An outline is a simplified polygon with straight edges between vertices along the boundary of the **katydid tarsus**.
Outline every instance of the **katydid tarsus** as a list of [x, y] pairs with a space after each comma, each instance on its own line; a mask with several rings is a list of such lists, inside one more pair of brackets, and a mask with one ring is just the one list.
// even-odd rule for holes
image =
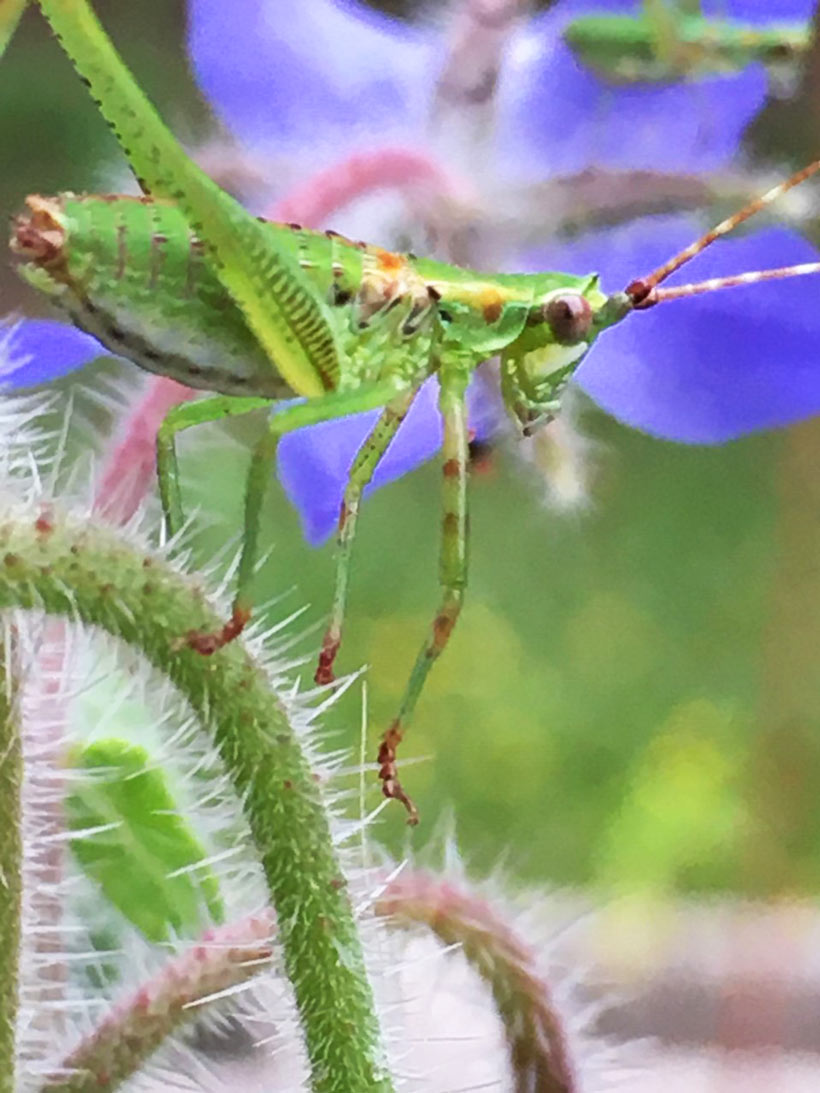
[[581, 15], [568, 24], [563, 36], [580, 60], [606, 78], [616, 81], [665, 81], [735, 71], [754, 61], [772, 65], [781, 65], [805, 55], [813, 36], [810, 24], [774, 20], [769, 24], [756, 24], [730, 18], [708, 17], [703, 14], [700, 0], [643, 0], [630, 12]]
[[[396, 752], [433, 663], [445, 647], [460, 612], [467, 579], [467, 494], [468, 448], [465, 391], [478, 364], [498, 355], [503, 399], [520, 430], [527, 435], [557, 414], [562, 390], [599, 334], [632, 313], [674, 298], [760, 280], [820, 272], [820, 263], [747, 273], [668, 289], [661, 286], [669, 275], [711, 243], [819, 169], [819, 159], [736, 213], [654, 272], [607, 296], [595, 277], [557, 273], [489, 275], [350, 241], [338, 235], [260, 221], [224, 192], [190, 160], [163, 124], [115, 52], [85, 0], [37, 0], [127, 154], [146, 196], [31, 196], [15, 224], [12, 243], [23, 275], [111, 350], [154, 372], [218, 394], [171, 410], [159, 432], [157, 450], [159, 488], [168, 530], [174, 534], [184, 525], [175, 449], [176, 434], [196, 424], [265, 407], [272, 413], [251, 457], [245, 493], [244, 527], [233, 614], [219, 633], [186, 635], [188, 645], [209, 655], [239, 634], [249, 617], [261, 509], [279, 438], [295, 428], [379, 407], [381, 415], [353, 461], [341, 511], [335, 596], [316, 675], [319, 682], [331, 682], [341, 634], [352, 545], [362, 493], [424, 381], [437, 375], [443, 424], [443, 517], [440, 571], [441, 598], [408, 682], [397, 716], [382, 738], [378, 759], [384, 795], [403, 801], [413, 823], [417, 815], [397, 776]], [[295, 396], [303, 400], [280, 407], [276, 400]]]

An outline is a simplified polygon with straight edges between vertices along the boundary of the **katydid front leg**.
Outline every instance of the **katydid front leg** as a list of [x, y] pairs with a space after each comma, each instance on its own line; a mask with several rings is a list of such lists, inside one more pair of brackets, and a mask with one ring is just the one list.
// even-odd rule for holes
[[371, 480], [378, 465], [407, 414], [419, 389], [415, 389], [388, 404], [376, 424], [359, 449], [349, 475], [341, 507], [337, 537], [337, 556], [335, 586], [331, 615], [323, 639], [318, 663], [314, 678], [317, 684], [328, 684], [334, 681], [333, 665], [340, 646], [346, 604], [352, 549], [362, 494]]
[[385, 797], [401, 800], [408, 812], [408, 824], [415, 825], [418, 821], [418, 812], [413, 802], [403, 789], [397, 773], [396, 751], [404, 736], [430, 669], [445, 647], [460, 614], [467, 577], [468, 551], [468, 525], [467, 498], [469, 443], [465, 396], [469, 376], [457, 367], [441, 371], [440, 407], [444, 424], [442, 483], [443, 514], [440, 562], [440, 580], [442, 596], [428, 636], [417, 657], [396, 718], [385, 733], [378, 753], [379, 773]]
[[218, 632], [191, 631], [186, 637], [186, 643], [204, 655], [210, 655], [237, 637], [251, 617], [252, 602], [249, 591], [254, 574], [258, 548], [259, 526], [262, 505], [269, 484], [279, 439], [287, 433], [303, 427], [379, 408], [394, 402], [411, 401], [416, 389], [399, 391], [396, 379], [378, 381], [351, 391], [334, 392], [279, 409], [267, 399], [217, 396], [177, 406], [168, 414], [159, 431], [157, 445], [157, 463], [160, 494], [169, 533], [175, 534], [184, 523], [179, 487], [175, 440], [177, 433], [192, 426], [272, 406], [273, 416], [255, 446], [246, 480], [244, 524], [235, 598], [230, 618]]

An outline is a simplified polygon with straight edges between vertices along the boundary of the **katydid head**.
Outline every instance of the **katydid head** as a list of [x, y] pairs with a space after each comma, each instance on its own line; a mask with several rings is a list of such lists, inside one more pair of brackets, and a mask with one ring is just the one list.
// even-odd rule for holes
[[561, 392], [601, 331], [619, 322], [633, 311], [643, 311], [663, 302], [706, 293], [726, 288], [820, 272], [820, 261], [770, 269], [751, 271], [668, 288], [661, 286], [668, 277], [709, 246], [798, 184], [820, 171], [820, 160], [816, 160], [724, 220], [646, 276], [631, 281], [623, 291], [605, 297], [599, 290], [596, 276], [588, 278], [586, 286], [549, 290], [533, 307], [522, 335], [502, 355], [502, 388], [506, 403], [520, 423], [525, 436], [553, 418], [558, 408]]
[[565, 278], [566, 284], [555, 288], [555, 274], [543, 275], [546, 285], [540, 286], [538, 274], [534, 279], [535, 297], [521, 334], [502, 352], [502, 392], [506, 403], [527, 436], [553, 418], [558, 409], [562, 391], [602, 330], [620, 320], [634, 308], [625, 293], [609, 298], [600, 291], [597, 275], [583, 278]]

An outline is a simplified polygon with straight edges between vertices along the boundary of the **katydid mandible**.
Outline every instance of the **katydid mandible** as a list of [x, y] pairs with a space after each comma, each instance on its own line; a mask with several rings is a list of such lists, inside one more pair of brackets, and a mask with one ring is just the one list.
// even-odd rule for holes
[[[474, 370], [486, 359], [499, 355], [503, 401], [522, 432], [528, 434], [557, 414], [562, 390], [599, 334], [631, 313], [668, 299], [755, 281], [820, 271], [820, 263], [749, 273], [668, 289], [661, 282], [716, 239], [820, 169], [819, 159], [730, 217], [657, 270], [609, 296], [601, 292], [596, 275], [581, 277], [551, 272], [528, 275], [489, 275], [350, 241], [337, 234], [260, 221], [216, 185], [186, 156], [126, 69], [85, 0], [37, 1], [118, 138], [147, 196], [31, 196], [14, 226], [12, 244], [22, 275], [111, 350], [148, 370], [218, 394], [171, 410], [156, 441], [159, 489], [168, 530], [174, 534], [184, 524], [175, 448], [176, 434], [192, 425], [265, 407], [272, 413], [253, 450], [245, 493], [244, 532], [232, 615], [219, 633], [186, 635], [189, 646], [210, 655], [239, 634], [251, 615], [250, 588], [257, 554], [260, 513], [280, 436], [303, 426], [377, 408], [382, 414], [355, 457], [340, 512], [335, 596], [316, 675], [317, 682], [331, 682], [342, 630], [352, 544], [363, 491], [425, 380], [438, 376], [443, 424], [443, 514], [440, 572], [441, 598], [408, 682], [397, 716], [382, 738], [378, 758], [384, 795], [404, 802], [413, 823], [418, 816], [397, 775], [396, 754], [432, 664], [444, 649], [461, 610], [467, 578], [468, 431], [464, 396]], [[297, 395], [304, 401], [279, 408], [276, 401]]]

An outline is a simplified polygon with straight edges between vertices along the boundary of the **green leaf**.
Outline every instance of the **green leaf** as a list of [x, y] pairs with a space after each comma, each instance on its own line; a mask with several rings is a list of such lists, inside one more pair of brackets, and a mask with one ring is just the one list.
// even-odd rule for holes
[[83, 833], [71, 840], [71, 849], [86, 875], [99, 885], [109, 900], [151, 941], [162, 942], [173, 934], [188, 935], [198, 931], [209, 919], [221, 923], [225, 915], [216, 877], [206, 866], [187, 872], [177, 872], [205, 859], [206, 853], [186, 820], [179, 814], [162, 770], [153, 765], [146, 750], [116, 738], [91, 743], [74, 752], [74, 768], [90, 772], [66, 799], [66, 812], [70, 830]]

